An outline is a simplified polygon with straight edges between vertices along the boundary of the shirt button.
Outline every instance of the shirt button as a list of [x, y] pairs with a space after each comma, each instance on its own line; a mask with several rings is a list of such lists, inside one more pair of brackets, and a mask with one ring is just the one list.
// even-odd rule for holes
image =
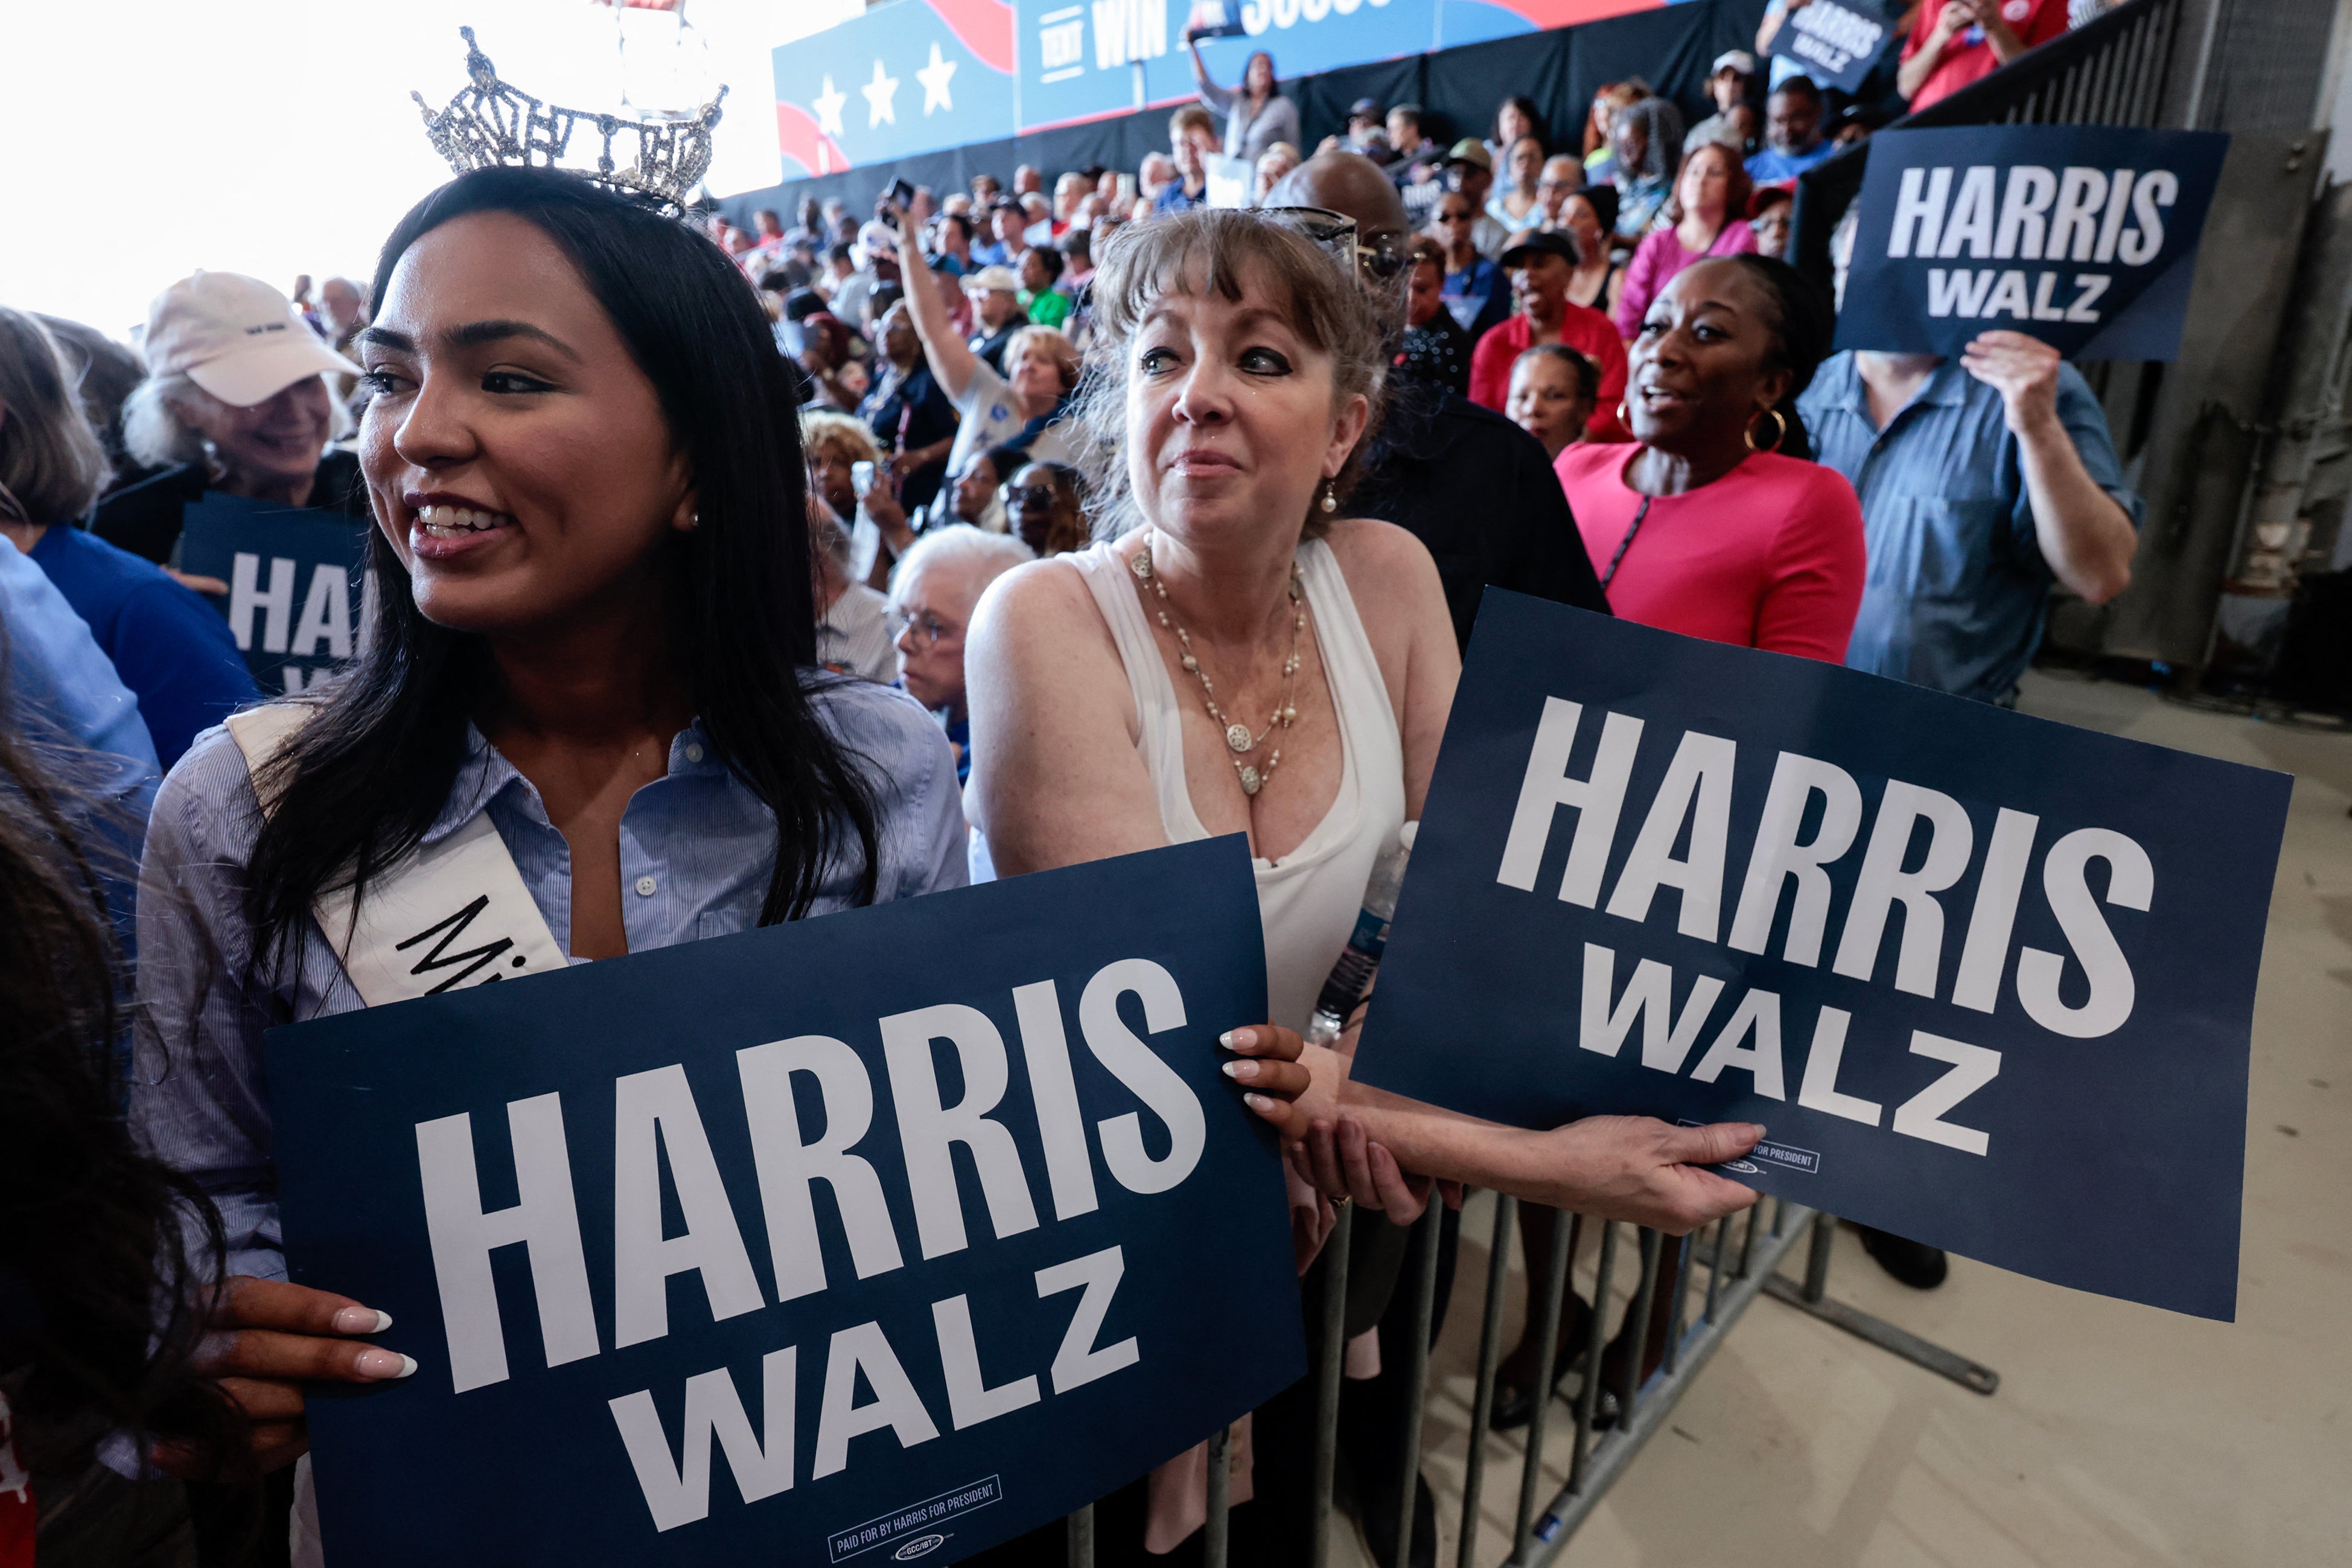
[[690, 743], [685, 748], [684, 756], [688, 763], [699, 763], [704, 758], [705, 753], [704, 749], [699, 743]]
[[650, 876], [643, 876], [638, 879], [635, 884], [635, 890], [640, 896], [650, 897], [656, 893], [657, 887], [656, 879]]

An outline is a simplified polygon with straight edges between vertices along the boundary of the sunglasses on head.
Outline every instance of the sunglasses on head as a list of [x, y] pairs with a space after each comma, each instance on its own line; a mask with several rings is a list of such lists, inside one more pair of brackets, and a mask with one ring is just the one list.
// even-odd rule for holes
[[1384, 234], [1370, 243], [1362, 241], [1356, 220], [1330, 209], [1305, 206], [1258, 208], [1260, 215], [1296, 228], [1343, 264], [1356, 268], [1381, 282], [1394, 279], [1411, 260], [1405, 237]]

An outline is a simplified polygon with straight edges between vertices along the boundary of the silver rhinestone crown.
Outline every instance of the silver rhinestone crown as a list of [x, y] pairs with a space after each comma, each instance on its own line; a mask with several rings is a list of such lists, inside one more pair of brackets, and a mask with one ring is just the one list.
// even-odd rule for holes
[[[691, 118], [661, 121], [640, 121], [612, 113], [576, 110], [545, 103], [500, 79], [468, 26], [459, 29], [467, 46], [468, 81], [437, 114], [419, 93], [413, 92], [433, 147], [460, 174], [495, 165], [561, 167], [574, 131], [585, 123], [603, 139], [594, 167], [572, 170], [598, 183], [647, 197], [676, 213], [686, 209], [686, 195], [701, 179], [711, 159], [711, 128], [720, 120], [725, 86]], [[636, 143], [635, 162], [622, 165], [614, 157], [615, 138], [633, 135]]]

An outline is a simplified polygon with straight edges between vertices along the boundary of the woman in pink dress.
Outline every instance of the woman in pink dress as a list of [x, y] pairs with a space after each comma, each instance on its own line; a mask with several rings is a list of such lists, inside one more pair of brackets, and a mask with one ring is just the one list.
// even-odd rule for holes
[[1734, 150], [1718, 142], [1706, 142], [1692, 147], [1685, 155], [1664, 216], [1667, 221], [1642, 238], [1628, 264], [1613, 315], [1621, 336], [1630, 342], [1639, 334], [1645, 312], [1667, 283], [1684, 269], [1701, 259], [1757, 251], [1755, 231], [1744, 221], [1752, 185]]
[[1618, 616], [1694, 637], [1842, 662], [1863, 593], [1865, 556], [1860, 504], [1842, 474], [1814, 463], [1794, 405], [1830, 345], [1835, 320], [1827, 301], [1787, 263], [1749, 254], [1704, 261], [1682, 270], [1651, 305], [1633, 346], [1624, 418], [1639, 446], [1569, 446], [1554, 463], [1604, 590]]

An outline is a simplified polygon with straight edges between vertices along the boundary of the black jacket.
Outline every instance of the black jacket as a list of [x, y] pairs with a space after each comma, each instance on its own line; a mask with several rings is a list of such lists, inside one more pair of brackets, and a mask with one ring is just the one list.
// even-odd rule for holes
[[[165, 469], [102, 498], [97, 506], [89, 530], [111, 544], [159, 564], [171, 563], [181, 532], [184, 506], [200, 499], [208, 487], [206, 465], [200, 462]], [[317, 468], [310, 509], [340, 511], [363, 522], [372, 517], [356, 456], [334, 449], [327, 453]]]
[[1499, 415], [1449, 392], [1436, 395], [1400, 378], [1364, 481], [1348, 505], [1352, 512], [1396, 523], [1419, 538], [1435, 560], [1459, 644], [1466, 647], [1483, 589], [1492, 584], [1580, 608], [1610, 613], [1559, 482], [1538, 440]]

